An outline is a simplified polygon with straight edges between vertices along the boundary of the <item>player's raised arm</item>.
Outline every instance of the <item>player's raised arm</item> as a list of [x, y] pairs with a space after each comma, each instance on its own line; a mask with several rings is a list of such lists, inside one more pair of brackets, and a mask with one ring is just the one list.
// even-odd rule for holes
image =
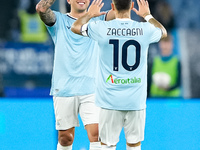
[[139, 10], [138, 10], [134, 8], [131, 10], [135, 11], [136, 14], [142, 17], [147, 21], [152, 24], [156, 27], [160, 28], [162, 32], [162, 36], [161, 39], [165, 38], [166, 36], [167, 38], [167, 32], [163, 25], [154, 18], [153, 17], [150, 13], [149, 5], [147, 0], [137, 0], [138, 6], [139, 6]]
[[56, 21], [56, 17], [52, 10], [50, 8], [56, 0], [40, 0], [40, 1], [36, 6], [36, 10], [39, 15], [41, 19], [46, 25], [50, 26], [54, 25], [54, 24]]
[[93, 0], [93, 1], [90, 7], [89, 8], [87, 13], [83, 16], [77, 19], [74, 23], [71, 28], [71, 31], [77, 34], [82, 35], [81, 30], [82, 26], [87, 23], [88, 23], [89, 20], [93, 17], [95, 17], [105, 14], [105, 12], [100, 12], [101, 8], [103, 7], [104, 3], [102, 3], [102, 0]]

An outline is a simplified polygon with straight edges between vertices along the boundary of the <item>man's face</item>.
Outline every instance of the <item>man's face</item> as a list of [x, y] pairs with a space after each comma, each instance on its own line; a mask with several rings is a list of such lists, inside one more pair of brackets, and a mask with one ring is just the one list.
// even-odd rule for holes
[[74, 11], [78, 12], [82, 12], [86, 11], [90, 3], [90, 0], [67, 0], [67, 2], [71, 5], [71, 9]]
[[159, 46], [161, 50], [161, 54], [164, 56], [170, 56], [172, 54], [173, 48], [173, 42], [171, 41], [160, 41], [159, 44]]

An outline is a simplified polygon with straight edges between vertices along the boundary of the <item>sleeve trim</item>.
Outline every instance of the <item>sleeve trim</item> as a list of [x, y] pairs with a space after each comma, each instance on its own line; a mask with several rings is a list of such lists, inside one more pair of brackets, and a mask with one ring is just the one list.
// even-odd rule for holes
[[81, 28], [81, 33], [83, 36], [87, 36], [88, 38], [88, 23], [84, 24]]

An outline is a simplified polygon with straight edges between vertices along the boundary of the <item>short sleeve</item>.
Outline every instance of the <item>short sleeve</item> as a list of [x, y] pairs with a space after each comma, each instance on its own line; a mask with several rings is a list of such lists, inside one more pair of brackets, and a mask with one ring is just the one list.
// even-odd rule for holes
[[89, 22], [89, 23], [84, 24], [81, 29], [81, 32], [83, 36], [88, 36], [92, 38], [92, 35], [89, 36], [88, 34], [88, 28], [89, 26], [89, 30], [92, 30], [90, 31], [89, 32], [91, 33], [95, 33], [93, 32], [97, 26], [98, 22], [101, 21], [105, 21], [106, 19], [107, 14], [108, 12], [104, 15], [103, 15], [96, 17], [92, 18]]
[[88, 28], [88, 23], [87, 23], [83, 25], [81, 29], [81, 32], [83, 36], [88, 36], [87, 32]]
[[56, 36], [59, 25], [59, 23], [61, 19], [61, 13], [56, 11], [53, 11], [56, 17], [56, 21], [54, 25], [52, 26], [45, 25], [54, 42], [55, 42], [57, 38], [57, 34]]
[[158, 42], [161, 38], [162, 34], [162, 32], [160, 28], [156, 27], [153, 25], [149, 23], [148, 24], [148, 28], [149, 26], [148, 30], [149, 34], [148, 33], [149, 37], [149, 42], [152, 43]]
[[88, 28], [87, 33], [89, 37], [96, 41], [98, 41], [99, 38], [101, 38], [102, 34], [99, 33], [101, 33], [102, 21], [93, 21], [95, 22], [91, 22], [88, 24]]
[[84, 29], [85, 31], [87, 36], [93, 39], [94, 40], [98, 40], [101, 36], [99, 32], [100, 32], [101, 21], [93, 21], [95, 22], [90, 22], [87, 24], [83, 25], [81, 31], [83, 35], [84, 30], [83, 32]]

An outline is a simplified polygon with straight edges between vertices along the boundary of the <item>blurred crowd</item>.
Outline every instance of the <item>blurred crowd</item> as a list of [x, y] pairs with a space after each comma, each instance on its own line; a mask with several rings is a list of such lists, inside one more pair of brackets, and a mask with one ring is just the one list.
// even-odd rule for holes
[[[199, 26], [200, 26], [200, 22], [198, 5], [200, 2], [195, 3], [195, 1], [193, 0], [189, 1], [179, 0], [175, 1], [171, 0], [149, 0], [150, 7], [152, 15], [157, 19], [169, 30], [173, 29], [175, 27], [182, 27], [195, 28]], [[31, 14], [32, 16], [35, 12], [35, 4], [40, 0], [14, 0], [16, 1], [8, 0], [1, 0], [0, 3], [0, 18], [4, 23], [0, 25], [0, 40], [8, 40], [19, 41], [20, 39], [20, 34], [24, 32], [24, 30], [22, 26], [24, 26], [23, 22], [23, 18], [21, 16], [23, 15], [23, 11], [30, 15]], [[111, 8], [110, 6], [111, 0], [104, 0], [105, 6], [104, 4], [103, 10], [107, 10]], [[57, 0], [55, 4], [54, 5], [55, 8], [59, 9], [58, 2], [60, 0]], [[133, 12], [132, 15], [135, 18], [136, 15]], [[175, 8], [173, 10], [173, 7], [177, 7]], [[68, 8], [69, 9], [68, 5], [66, 5]], [[178, 18], [178, 19], [175, 20], [175, 18]], [[183, 8], [188, 8], [186, 9]], [[195, 19], [193, 18], [196, 17]], [[184, 18], [184, 23], [183, 21]]]
[[[169, 33], [169, 37], [158, 44], [150, 46], [149, 54], [148, 87], [148, 97], [182, 97], [181, 91], [182, 87], [181, 80], [181, 67], [180, 54], [176, 44], [178, 44], [175, 39], [174, 32], [177, 28], [198, 28], [200, 25], [199, 8], [198, 10], [194, 0], [190, 1], [179, 0], [175, 1], [171, 0], [148, 0], [149, 2], [151, 12], [153, 16], [163, 24]], [[36, 14], [35, 7], [36, 3], [40, 0], [0, 0], [0, 19], [2, 23], [0, 25], [0, 43], [8, 41], [16, 42], [31, 43], [46, 43], [50, 41], [49, 36], [44, 25], [40, 20], [38, 15]], [[4, 96], [3, 91], [3, 76], [0, 71], [0, 96]], [[107, 10], [111, 8], [110, 6], [111, 0], [104, 0], [105, 4], [103, 10]], [[139, 21], [144, 21], [137, 17], [133, 12], [132, 17]], [[59, 9], [58, 0], [54, 5], [55, 9]], [[70, 6], [66, 4], [66, 10], [70, 10]], [[186, 8], [189, 8], [195, 10], [195, 12], [192, 12]], [[184, 12], [181, 14], [178, 12]]]

